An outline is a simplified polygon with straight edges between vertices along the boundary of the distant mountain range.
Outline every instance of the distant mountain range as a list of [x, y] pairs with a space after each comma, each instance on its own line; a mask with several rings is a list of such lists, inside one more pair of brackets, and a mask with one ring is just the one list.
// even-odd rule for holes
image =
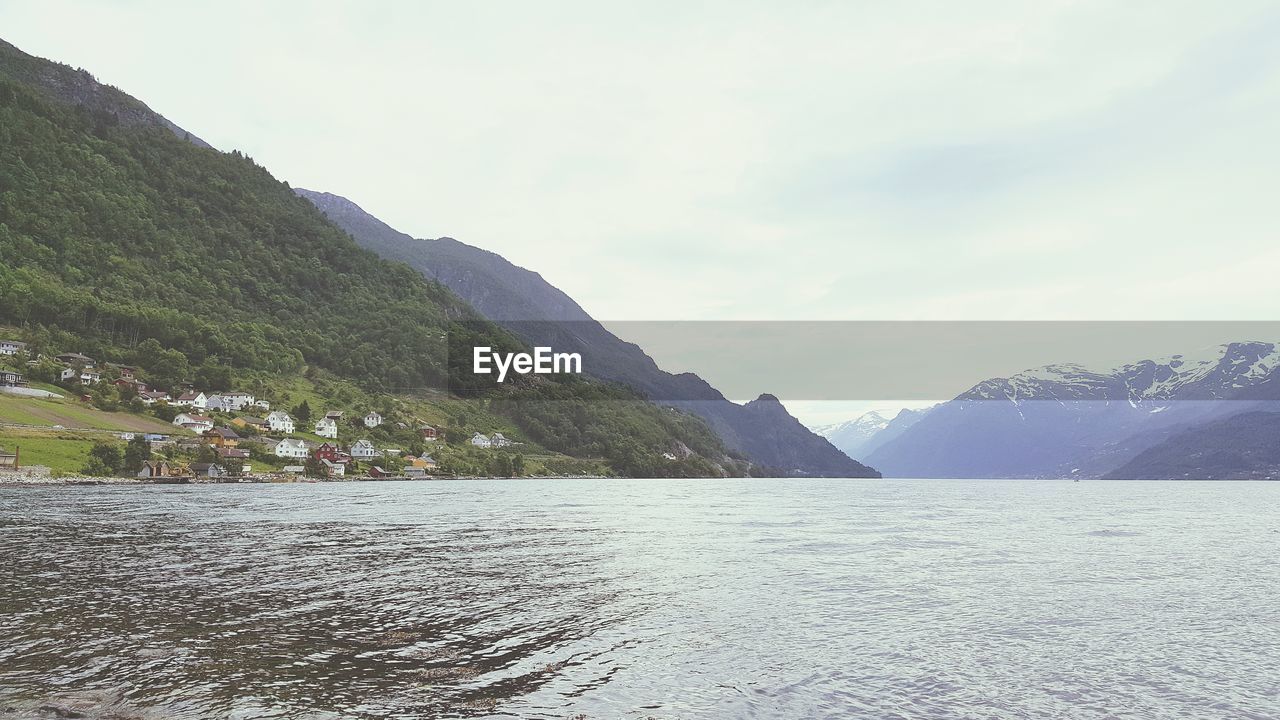
[[346, 198], [330, 193], [296, 188], [298, 194], [314, 203], [331, 221], [348, 231], [359, 244], [387, 259], [402, 261], [446, 286], [490, 320], [503, 325], [531, 344], [550, 346], [558, 351], [579, 352], [588, 360], [588, 371], [601, 379], [628, 385], [650, 398], [700, 415], [730, 448], [756, 463], [791, 475], [877, 477], [876, 471], [854, 460], [794, 419], [774, 396], [766, 394], [743, 406], [729, 401], [706, 381], [692, 373], [673, 374], [662, 371], [642, 349], [615, 336], [589, 315], [578, 303], [534, 272], [515, 265], [496, 254], [448, 238], [416, 239], [391, 227]]
[[[1238, 342], [1211, 348], [1198, 354], [1139, 361], [1101, 372], [1072, 364], [1053, 365], [981, 382], [951, 401], [932, 408], [902, 432], [871, 449], [864, 457], [890, 477], [1102, 477], [1114, 474], [1163, 476], [1169, 473], [1176, 448], [1154, 449], [1168, 443], [1183, 443], [1199, 432], [1205, 444], [1226, 437], [1219, 423], [1234, 415], [1270, 407], [1280, 396], [1280, 349], [1271, 342]], [[1228, 471], [1227, 466], [1201, 469], [1215, 477]], [[1168, 461], [1155, 463], [1156, 454]]]
[[928, 410], [903, 409], [889, 418], [877, 411], [870, 411], [852, 420], [813, 428], [814, 432], [826, 438], [839, 449], [851, 457], [865, 457], [883, 444], [903, 433], [925, 415]]

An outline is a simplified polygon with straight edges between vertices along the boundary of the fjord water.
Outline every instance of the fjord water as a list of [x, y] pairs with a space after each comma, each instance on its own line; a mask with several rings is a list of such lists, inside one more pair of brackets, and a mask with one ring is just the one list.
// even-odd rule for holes
[[1280, 483], [756, 480], [694, 481], [526, 480], [222, 486], [0, 488], [0, 715], [42, 717], [74, 701], [88, 717], [239, 718], [436, 717], [757, 718], [1280, 718]]

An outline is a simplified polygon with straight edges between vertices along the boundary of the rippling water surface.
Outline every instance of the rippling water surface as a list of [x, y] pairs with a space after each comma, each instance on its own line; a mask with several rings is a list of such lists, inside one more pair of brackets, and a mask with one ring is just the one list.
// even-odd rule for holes
[[96, 717], [188, 718], [341, 718], [498, 717], [567, 718], [1280, 718], [1280, 484], [949, 481], [634, 481], [542, 480], [220, 486], [0, 488], [0, 717], [44, 717], [73, 711]]

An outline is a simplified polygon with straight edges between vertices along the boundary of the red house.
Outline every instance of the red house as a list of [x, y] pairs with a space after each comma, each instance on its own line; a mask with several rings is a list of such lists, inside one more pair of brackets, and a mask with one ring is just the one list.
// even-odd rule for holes
[[349, 454], [342, 451], [336, 444], [325, 442], [315, 449], [314, 455], [318, 460], [327, 460], [332, 463], [349, 463], [351, 459]]
[[422, 425], [419, 429], [420, 435], [423, 440], [433, 441], [437, 439], [439, 435], [439, 431], [434, 427], [430, 425]]

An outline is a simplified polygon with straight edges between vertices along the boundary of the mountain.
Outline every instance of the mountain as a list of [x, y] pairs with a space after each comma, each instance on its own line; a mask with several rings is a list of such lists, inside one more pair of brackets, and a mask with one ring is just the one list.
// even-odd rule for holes
[[877, 411], [867, 412], [855, 419], [814, 428], [814, 432], [824, 437], [843, 452], [851, 457], [864, 457], [889, 440], [899, 435], [918, 421], [925, 414], [924, 410], [903, 409], [889, 419]]
[[1209, 348], [1199, 353], [1136, 362], [1106, 370], [1095, 370], [1072, 364], [1052, 365], [979, 383], [953, 400], [936, 407], [906, 431], [872, 451], [867, 458], [889, 476], [924, 477], [1039, 477], [1102, 476], [1184, 428], [1234, 415], [1278, 398], [1280, 350], [1270, 342], [1240, 342]]
[[114, 87], [100, 83], [87, 71], [26, 54], [8, 42], [0, 39], [0, 72], [17, 82], [40, 92], [47, 98], [76, 108], [80, 112], [93, 116], [96, 121], [129, 127], [153, 127], [165, 129], [178, 137], [201, 147], [210, 147], [207, 143], [152, 110], [145, 104]]
[[1280, 412], [1245, 412], [1182, 431], [1144, 451], [1118, 468], [1107, 473], [1106, 479], [1182, 479], [1225, 480], [1280, 479]]
[[532, 344], [554, 347], [557, 351], [579, 352], [589, 359], [588, 370], [600, 379], [625, 384], [657, 402], [692, 412], [705, 420], [731, 450], [737, 451], [756, 463], [792, 475], [875, 477], [876, 471], [852, 459], [796, 421], [774, 397], [766, 395], [744, 406], [732, 403], [697, 375], [664, 373], [642, 349], [611, 334], [570, 297], [533, 272], [515, 265], [498, 255], [448, 238], [419, 240], [393, 229], [346, 198], [329, 193], [299, 189], [295, 191], [312, 202], [331, 220], [348, 231], [359, 244], [385, 258], [403, 261], [452, 290], [487, 317]]
[[814, 432], [825, 438], [847, 455], [851, 457], [861, 456], [864, 445], [873, 437], [888, 426], [890, 419], [875, 411], [870, 411], [854, 419], [839, 423], [813, 428]]
[[[191, 378], [328, 373], [357, 384], [370, 394], [414, 393], [447, 387], [459, 362], [448, 353], [445, 338], [462, 327], [478, 342], [509, 351], [522, 346], [513, 335], [487, 320], [446, 287], [403, 264], [365, 249], [282, 182], [239, 152], [224, 153], [208, 148], [121, 91], [98, 84], [89, 74], [27, 55], [4, 43], [0, 53], [0, 322], [20, 329], [36, 348], [88, 352], [100, 359], [136, 364], [170, 386]], [[662, 410], [629, 390], [580, 379], [533, 379], [470, 402], [480, 410], [497, 409], [543, 447], [584, 458], [604, 459], [620, 474], [716, 474], [739, 471], [714, 433], [696, 416]]]

